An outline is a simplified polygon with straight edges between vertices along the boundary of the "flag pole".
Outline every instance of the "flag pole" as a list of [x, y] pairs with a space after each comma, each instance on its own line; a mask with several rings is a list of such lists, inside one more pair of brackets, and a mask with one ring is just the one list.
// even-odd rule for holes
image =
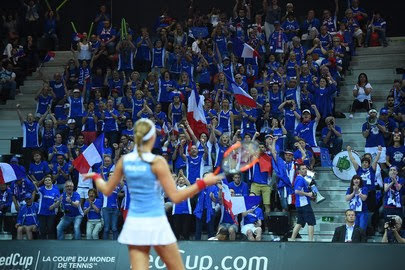
[[60, 7], [61, 9], [62, 7], [68, 0], [64, 0], [56, 9], [56, 11], [59, 11]]

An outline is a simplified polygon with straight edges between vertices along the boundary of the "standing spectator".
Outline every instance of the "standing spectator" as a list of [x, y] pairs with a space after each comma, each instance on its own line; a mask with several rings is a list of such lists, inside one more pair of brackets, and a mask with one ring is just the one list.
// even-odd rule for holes
[[315, 217], [310, 203], [310, 199], [313, 199], [314, 195], [312, 191], [304, 177], [307, 175], [307, 169], [306, 165], [302, 164], [298, 166], [299, 170], [298, 175], [295, 180], [294, 186], [296, 198], [297, 218], [297, 223], [294, 227], [291, 239], [294, 242], [297, 235], [301, 228], [308, 224], [308, 240], [313, 242], [314, 238], [314, 226], [316, 223]]
[[99, 9], [99, 13], [94, 20], [94, 21], [97, 25], [96, 30], [97, 33], [102, 31], [104, 25], [104, 21], [110, 21], [110, 14], [107, 13], [106, 5], [101, 5]]
[[389, 169], [389, 176], [384, 179], [384, 190], [385, 194], [384, 199], [384, 217], [386, 218], [393, 215], [396, 215], [402, 218], [403, 216], [402, 202], [401, 191], [402, 188], [405, 183], [404, 179], [398, 176], [398, 168], [392, 165]]
[[2, 231], [3, 225], [3, 221], [6, 214], [6, 213], [10, 212], [13, 199], [13, 194], [10, 188], [5, 184], [0, 184], [0, 231]]
[[[189, 240], [191, 223], [193, 219], [192, 212], [192, 208], [189, 198], [178, 204], [173, 204], [172, 214], [174, 225], [174, 231], [176, 238], [180, 239]], [[179, 190], [183, 189], [190, 185], [190, 183], [184, 175], [182, 170], [180, 170], [179, 175], [176, 179], [176, 188]]]
[[317, 144], [315, 136], [315, 132], [318, 124], [321, 118], [321, 116], [318, 110], [316, 105], [311, 105], [311, 110], [312, 108], [315, 112], [316, 116], [314, 120], [311, 120], [311, 111], [307, 109], [303, 110], [302, 115], [303, 119], [301, 123], [296, 126], [294, 135], [296, 140], [299, 138], [303, 138], [310, 147], [317, 147]]
[[329, 73], [327, 78], [320, 78], [318, 86], [315, 77], [312, 82], [313, 87], [311, 89], [314, 94], [315, 104], [322, 118], [320, 119], [324, 119], [332, 115], [333, 100], [333, 96], [337, 90], [336, 85], [337, 87], [337, 82], [331, 77]]
[[70, 178], [70, 173], [72, 172], [73, 168], [73, 167], [70, 162], [66, 162], [65, 157], [63, 154], [60, 153], [56, 155], [56, 162], [52, 162], [52, 164], [50, 165], [52, 172], [53, 179], [55, 183], [60, 191], [64, 188], [65, 184]]
[[38, 186], [42, 185], [44, 181], [44, 177], [50, 173], [49, 163], [44, 160], [42, 160], [42, 156], [41, 152], [37, 151], [36, 151], [34, 152], [33, 153], [33, 162], [31, 162], [29, 168], [28, 173], [28, 177]]
[[371, 95], [372, 87], [368, 81], [368, 76], [364, 73], [360, 73], [358, 77], [358, 81], [353, 90], [353, 95], [355, 99], [352, 106], [350, 116], [349, 114], [349, 119], [353, 119], [353, 114], [359, 109], [364, 109], [368, 112], [371, 108]]
[[17, 230], [17, 240], [23, 240], [23, 233], [26, 233], [28, 241], [33, 239], [33, 232], [36, 232], [39, 226], [39, 222], [38, 219], [37, 214], [39, 207], [38, 203], [34, 202], [33, 203], [32, 194], [27, 192], [24, 197], [25, 204], [21, 208], [18, 214], [17, 218], [17, 222], [15, 226]]
[[404, 139], [403, 138], [402, 134], [399, 132], [394, 132], [392, 137], [393, 141], [393, 145], [387, 148], [387, 156], [386, 163], [388, 167], [395, 166], [398, 170], [398, 175], [403, 178], [404, 178], [405, 174], [405, 146], [400, 142]]
[[53, 185], [52, 176], [50, 175], [46, 175], [43, 182], [45, 184], [37, 189], [39, 196], [39, 209], [38, 214], [40, 235], [41, 239], [56, 239], [55, 224], [56, 213], [58, 209], [60, 203], [59, 199], [60, 193], [56, 185]]
[[275, 29], [273, 33], [270, 36], [269, 41], [270, 49], [270, 53], [282, 56], [281, 59], [283, 59], [283, 56], [287, 51], [287, 37], [286, 35], [281, 28], [280, 23], [280, 21], [274, 21], [274, 25]]
[[234, 180], [228, 184], [230, 190], [233, 190], [234, 194], [234, 196], [248, 196], [249, 192], [249, 188], [247, 183], [241, 181], [241, 178], [240, 174], [234, 174], [232, 178]]
[[348, 155], [352, 163], [357, 175], [361, 177], [363, 181], [364, 186], [367, 188], [368, 194], [366, 202], [369, 211], [374, 212], [376, 209], [376, 176], [375, 178], [376, 173], [377, 163], [382, 151], [381, 146], [378, 147], [378, 153], [372, 164], [370, 159], [363, 157], [361, 160], [361, 166], [357, 163], [352, 154], [350, 146], [347, 146]]
[[60, 19], [57, 11], [54, 12], [53, 10], [49, 10], [45, 12], [45, 21], [43, 38], [48, 38], [52, 40], [53, 42], [53, 46], [54, 50], [58, 50], [59, 46], [59, 40], [56, 32], [57, 28], [57, 24]]
[[365, 233], [361, 228], [356, 225], [355, 224], [356, 217], [355, 212], [354, 210], [349, 209], [345, 211], [345, 218], [346, 224], [335, 229], [333, 237], [332, 242], [366, 242], [366, 237]]
[[142, 27], [144, 28], [141, 28], [141, 35], [135, 41], [135, 45], [137, 48], [134, 61], [135, 67], [140, 73], [144, 73], [144, 74], [150, 71], [151, 63], [151, 50], [153, 49], [153, 45], [150, 39], [148, 31], [146, 27]]
[[[113, 191], [110, 196], [103, 195], [102, 214], [104, 221], [104, 226], [103, 239], [108, 241], [110, 228], [113, 234], [113, 240], [118, 240], [118, 218], [119, 214], [118, 203], [118, 194], [122, 188], [119, 184]], [[113, 171], [110, 171], [105, 178], [106, 179], [112, 175]]]
[[347, 190], [345, 199], [349, 202], [349, 208], [355, 212], [355, 224], [365, 231], [367, 230], [368, 220], [368, 210], [366, 202], [368, 196], [368, 192], [367, 187], [364, 187], [363, 183], [363, 179], [358, 175], [354, 175], [351, 181], [350, 186]]
[[112, 27], [110, 22], [109, 20], [105, 20], [103, 23], [103, 28], [97, 33], [98, 35], [98, 37], [101, 41], [106, 47], [109, 54], [113, 54], [115, 49], [116, 32], [115, 28]]
[[39, 15], [39, 5], [36, 0], [29, 0], [27, 5], [24, 1], [25, 0], [20, 0], [24, 6], [25, 10], [25, 25], [24, 29], [27, 34], [31, 34], [35, 39], [38, 35], [39, 23], [40, 16]]
[[102, 220], [101, 214], [101, 210], [103, 203], [103, 198], [98, 198], [96, 189], [88, 189], [88, 198], [84, 204], [84, 213], [87, 217], [86, 234], [86, 239], [99, 239], [99, 233], [101, 230], [103, 225]]
[[25, 204], [25, 200], [26, 194], [30, 194], [32, 196], [30, 197], [35, 197], [35, 188], [33, 183], [27, 179], [18, 179], [12, 183], [10, 187], [13, 194], [13, 200], [14, 208], [16, 208], [11, 211], [15, 213], [15, 211], [19, 212], [20, 211], [22, 206]]
[[80, 64], [84, 61], [90, 62], [92, 58], [92, 53], [91, 51], [92, 47], [92, 43], [88, 41], [88, 38], [86, 33], [83, 33], [83, 37], [81, 39], [78, 43], [77, 50], [78, 50], [78, 54], [77, 58]]
[[70, 224], [74, 225], [74, 240], [80, 240], [81, 236], [80, 226], [83, 218], [83, 212], [80, 203], [80, 195], [76, 192], [73, 191], [74, 186], [72, 181], [65, 181], [65, 192], [63, 192], [60, 198], [60, 202], [64, 215], [57, 226], [57, 240], [64, 240], [64, 231]]
[[370, 153], [373, 157], [377, 154], [377, 150], [379, 151], [381, 150], [379, 157], [378, 163], [385, 166], [386, 158], [386, 150], [384, 138], [384, 134], [388, 131], [386, 131], [385, 123], [381, 120], [377, 119], [377, 112], [374, 108], [369, 111], [369, 116], [367, 122], [363, 124], [362, 129], [362, 134], [365, 139], [366, 137], [365, 153]]
[[281, 19], [281, 7], [278, 6], [278, 0], [271, 0], [271, 4], [268, 3], [268, 0], [263, 0], [263, 10], [265, 14], [265, 22], [264, 29], [266, 36], [266, 41], [268, 41], [270, 36], [274, 32], [275, 28], [274, 23], [276, 21], [280, 21]]
[[319, 146], [323, 148], [327, 148], [332, 157], [332, 158], [342, 150], [343, 141], [342, 136], [342, 131], [340, 127], [336, 125], [336, 121], [334, 117], [330, 116], [325, 119], [325, 121], [326, 127], [323, 128], [321, 132], [321, 141], [319, 141]]

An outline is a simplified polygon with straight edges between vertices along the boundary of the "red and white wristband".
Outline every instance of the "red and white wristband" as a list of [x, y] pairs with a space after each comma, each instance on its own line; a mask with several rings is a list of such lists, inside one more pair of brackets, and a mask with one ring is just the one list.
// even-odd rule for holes
[[198, 187], [199, 191], [200, 191], [204, 190], [207, 186], [203, 179], [197, 179], [196, 183]]
[[98, 179], [102, 179], [102, 176], [100, 174], [96, 173], [92, 176], [92, 179], [95, 183]]

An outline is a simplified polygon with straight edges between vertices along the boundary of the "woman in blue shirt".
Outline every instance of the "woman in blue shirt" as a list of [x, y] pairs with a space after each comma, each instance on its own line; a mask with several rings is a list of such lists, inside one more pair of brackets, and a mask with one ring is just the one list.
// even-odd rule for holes
[[86, 239], [99, 239], [99, 232], [101, 231], [102, 227], [101, 208], [103, 204], [103, 197], [97, 197], [97, 193], [96, 189], [89, 189], [88, 194], [89, 198], [85, 201], [84, 205], [84, 209], [83, 213], [87, 216], [86, 233]]
[[356, 214], [355, 225], [357, 225], [365, 231], [367, 230], [368, 220], [368, 210], [366, 202], [365, 202], [368, 196], [368, 192], [367, 188], [363, 186], [363, 181], [361, 177], [357, 175], [353, 175], [350, 186], [347, 190], [345, 199], [349, 202], [349, 208], [353, 210]]
[[53, 185], [52, 179], [52, 175], [46, 175], [44, 179], [44, 185], [38, 188], [37, 189], [39, 196], [39, 209], [38, 214], [40, 235], [41, 239], [56, 239], [55, 224], [56, 213], [59, 206], [59, 201], [60, 193], [56, 185]]
[[200, 191], [222, 179], [223, 175], [216, 176], [210, 174], [199, 180], [194, 184], [182, 190], [177, 190], [166, 160], [162, 157], [153, 155], [151, 151], [155, 143], [156, 135], [155, 124], [148, 119], [140, 119], [135, 126], [135, 139], [137, 150], [126, 155], [118, 161], [114, 172], [106, 183], [99, 174], [92, 173], [85, 175], [87, 179], [92, 178], [100, 192], [107, 195], [111, 195], [124, 176], [127, 180], [131, 199], [129, 212], [118, 242], [128, 245], [130, 261], [133, 269], [143, 269], [149, 266], [149, 252], [152, 245], [169, 269], [175, 269], [184, 268], [176, 242], [175, 237], [168, 222], [164, 208], [164, 200], [162, 194], [162, 188], [173, 203], [179, 203], [188, 198], [192, 197]]
[[39, 222], [37, 217], [37, 213], [39, 208], [38, 203], [33, 202], [31, 193], [26, 193], [24, 199], [26, 204], [22, 206], [18, 213], [17, 222], [15, 226], [17, 230], [17, 240], [23, 240], [23, 233], [26, 233], [28, 241], [33, 239], [33, 234], [37, 229], [39, 225]]

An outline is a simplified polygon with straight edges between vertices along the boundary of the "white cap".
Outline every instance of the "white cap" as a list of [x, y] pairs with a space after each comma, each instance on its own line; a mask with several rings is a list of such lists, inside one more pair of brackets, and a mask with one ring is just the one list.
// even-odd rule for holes
[[303, 114], [307, 112], [307, 113], [311, 114], [311, 111], [308, 109], [304, 109], [306, 110], [303, 110], [302, 114], [303, 112]]
[[67, 122], [67, 124], [76, 123], [75, 119], [69, 119]]

